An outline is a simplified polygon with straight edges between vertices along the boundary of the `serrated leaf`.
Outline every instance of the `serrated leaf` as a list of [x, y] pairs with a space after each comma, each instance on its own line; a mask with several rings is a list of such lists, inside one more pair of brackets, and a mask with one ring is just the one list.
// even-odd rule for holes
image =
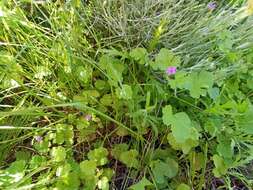
[[154, 70], [163, 70], [163, 71], [167, 69], [170, 66], [179, 66], [180, 64], [180, 59], [177, 55], [176, 57], [173, 52], [167, 49], [163, 48], [162, 48], [158, 54], [155, 59], [155, 63], [151, 65]]
[[116, 94], [119, 99], [123, 99], [128, 100], [132, 99], [132, 94], [133, 94], [131, 86], [127, 85], [123, 84], [125, 85], [122, 85], [122, 87], [118, 87], [116, 90]]
[[60, 146], [58, 147], [53, 147], [51, 153], [53, 161], [58, 162], [64, 161], [66, 157], [66, 153], [65, 148], [64, 148]]
[[137, 62], [142, 65], [148, 62], [148, 53], [146, 49], [144, 48], [136, 48], [132, 50], [131, 49], [130, 55], [129, 53], [130, 57], [132, 57], [135, 61], [139, 61]]
[[139, 182], [129, 187], [129, 189], [136, 190], [145, 190], [145, 187], [148, 186], [152, 186], [153, 184], [148, 180], [144, 177], [139, 181]]
[[108, 157], [107, 159], [108, 153], [108, 152], [106, 148], [101, 147], [96, 149], [95, 149], [91, 151], [89, 151], [88, 156], [89, 159], [97, 162], [95, 163], [99, 166], [104, 165], [108, 162]]
[[127, 151], [126, 151], [120, 154], [119, 160], [123, 163], [128, 167], [137, 169], [139, 165], [139, 162], [137, 158], [138, 154], [138, 151], [134, 149], [131, 150]]

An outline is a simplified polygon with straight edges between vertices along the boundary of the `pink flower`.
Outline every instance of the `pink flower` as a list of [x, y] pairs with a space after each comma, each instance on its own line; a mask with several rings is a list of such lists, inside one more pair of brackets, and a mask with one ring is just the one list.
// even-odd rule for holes
[[167, 76], [168, 75], [172, 75], [176, 73], [177, 69], [175, 66], [171, 66], [167, 68], [166, 71]]
[[34, 137], [37, 142], [42, 142], [43, 138], [42, 136], [36, 136]]
[[216, 9], [217, 7], [217, 3], [215, 2], [209, 2], [207, 6], [207, 8], [210, 10], [208, 11], [212, 11]]
[[92, 119], [92, 115], [88, 114], [85, 116], [85, 118], [87, 121], [91, 121]]

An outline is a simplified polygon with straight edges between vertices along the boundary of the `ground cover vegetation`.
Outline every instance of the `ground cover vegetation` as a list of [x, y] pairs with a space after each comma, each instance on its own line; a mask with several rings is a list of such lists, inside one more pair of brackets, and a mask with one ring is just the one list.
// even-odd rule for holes
[[0, 166], [0, 189], [7, 190], [47, 190], [81, 190], [109, 189], [122, 190], [126, 189], [139, 190], [214, 190], [218, 189], [239, 190], [249, 190], [253, 188], [253, 30], [253, 1], [247, 1], [163, 0], [117, 0], [92, 0], [88, 1], [76, 0], [62, 1], [2, 0], [0, 4]]

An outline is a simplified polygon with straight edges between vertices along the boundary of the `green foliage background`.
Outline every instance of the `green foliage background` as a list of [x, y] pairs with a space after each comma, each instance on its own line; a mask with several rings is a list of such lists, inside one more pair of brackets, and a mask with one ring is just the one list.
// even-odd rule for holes
[[[15, 190], [33, 189], [72, 190], [118, 189], [149, 190], [226, 189], [241, 188], [252, 189], [253, 131], [253, 107], [252, 103], [253, 87], [253, 32], [252, 1], [216, 1], [217, 6], [213, 11], [208, 8], [208, 1], [186, 0], [158, 0], [125, 1], [99, 0], [83, 1], [79, 0], [59, 1], [50, 1], [13, 0], [0, 2], [0, 163], [0, 189]], [[175, 74], [168, 75], [165, 70], [171, 67], [178, 69]]]

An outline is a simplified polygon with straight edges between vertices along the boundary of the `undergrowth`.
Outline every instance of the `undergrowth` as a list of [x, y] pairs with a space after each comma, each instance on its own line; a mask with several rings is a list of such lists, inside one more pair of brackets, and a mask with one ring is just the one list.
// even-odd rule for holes
[[13, 0], [0, 2], [0, 153], [0, 189], [12, 190], [39, 189], [70, 190], [117, 189], [150, 190], [175, 189], [179, 190], [252, 189], [253, 131], [253, 107], [252, 103], [253, 89], [253, 17], [253, 1], [226, 1], [214, 2], [191, 0], [102, 1], [98, 0], [84, 1], [79, 0], [59, 1], [47, 1]]

